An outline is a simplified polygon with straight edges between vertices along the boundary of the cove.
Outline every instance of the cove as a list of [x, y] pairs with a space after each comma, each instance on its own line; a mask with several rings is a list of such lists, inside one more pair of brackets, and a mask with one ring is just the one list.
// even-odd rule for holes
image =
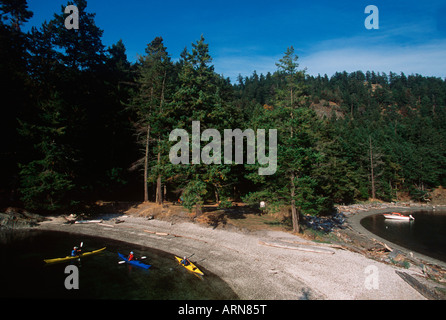
[[363, 218], [360, 222], [363, 227], [380, 237], [403, 247], [436, 259], [446, 262], [446, 211], [418, 211], [416, 212], [411, 212], [415, 219], [413, 222], [404, 221], [400, 221], [385, 219], [382, 214], [376, 214]]
[[[185, 300], [238, 299], [238, 297], [225, 282], [215, 275], [202, 268], [206, 276], [199, 278], [177, 264], [173, 254], [151, 248], [110, 239], [53, 231], [28, 230], [0, 233], [0, 253], [3, 258], [0, 267], [0, 298], [53, 299], [95, 299], [118, 300]], [[48, 265], [44, 263], [42, 259], [68, 256], [72, 248], [82, 242], [84, 251], [89, 251], [104, 247], [108, 248], [102, 253], [84, 258], [79, 261]], [[126, 254], [130, 251], [134, 251], [136, 256], [146, 256], [152, 267], [148, 270], [125, 264], [118, 264], [117, 251]], [[64, 285], [67, 275], [64, 270], [70, 263], [77, 265], [79, 272], [79, 290], [67, 290]]]

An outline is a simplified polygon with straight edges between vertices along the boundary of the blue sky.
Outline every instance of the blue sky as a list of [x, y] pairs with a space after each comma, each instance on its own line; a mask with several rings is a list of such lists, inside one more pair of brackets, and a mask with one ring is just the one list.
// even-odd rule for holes
[[[418, 73], [427, 76], [446, 77], [446, 0], [419, 1], [409, 0], [360, 0], [338, 1], [316, 0], [310, 1], [288, 0], [265, 1], [237, 0], [190, 0], [186, 1], [118, 0], [88, 0], [87, 12], [96, 13], [96, 24], [104, 31], [103, 42], [107, 47], [122, 39], [126, 47], [129, 60], [135, 61], [137, 54], [143, 54], [147, 44], [157, 36], [162, 36], [172, 59], [177, 59], [184, 47], [191, 48], [191, 43], [197, 41], [202, 33], [210, 47], [210, 51], [216, 71], [234, 81], [238, 75], [249, 76], [256, 70], [258, 74], [276, 71], [275, 63], [282, 57], [287, 47], [293, 46], [298, 55], [301, 68], [307, 68], [307, 73], [314, 75], [332, 74], [337, 71], [362, 71]], [[35, 15], [25, 27], [38, 26], [45, 20], [51, 20], [55, 12], [60, 12], [62, 6], [67, 4], [67, 0], [28, 0], [29, 8]], [[367, 30], [363, 24], [368, 14], [363, 12], [367, 5], [376, 5], [379, 10], [379, 30]]]

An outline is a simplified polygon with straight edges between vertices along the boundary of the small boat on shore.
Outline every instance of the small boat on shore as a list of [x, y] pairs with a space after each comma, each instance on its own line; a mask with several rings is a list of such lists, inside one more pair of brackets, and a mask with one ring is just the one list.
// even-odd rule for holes
[[405, 216], [407, 215], [402, 215], [402, 214], [397, 212], [393, 212], [389, 214], [383, 214], [383, 215], [386, 219], [390, 219], [404, 221], [408, 221], [415, 220], [413, 216], [411, 215]]

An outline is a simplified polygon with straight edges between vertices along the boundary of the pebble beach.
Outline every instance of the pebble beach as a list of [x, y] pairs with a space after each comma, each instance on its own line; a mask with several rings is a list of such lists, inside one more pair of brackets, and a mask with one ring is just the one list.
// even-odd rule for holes
[[[252, 300], [426, 300], [424, 296], [405, 281], [397, 274], [399, 267], [380, 262], [363, 255], [332, 244], [317, 243], [287, 232], [267, 230], [245, 231], [214, 228], [191, 222], [171, 222], [130, 215], [121, 215], [117, 224], [115, 218], [104, 215], [99, 223], [67, 224], [64, 217], [51, 217], [34, 228], [44, 230], [61, 231], [103, 237], [154, 248], [180, 256], [195, 254], [192, 261], [200, 261], [200, 266], [218, 276], [230, 286], [240, 299]], [[403, 270], [412, 275], [421, 275], [421, 271], [417, 269]], [[351, 215], [365, 215], [368, 211], [363, 210], [347, 213]]]

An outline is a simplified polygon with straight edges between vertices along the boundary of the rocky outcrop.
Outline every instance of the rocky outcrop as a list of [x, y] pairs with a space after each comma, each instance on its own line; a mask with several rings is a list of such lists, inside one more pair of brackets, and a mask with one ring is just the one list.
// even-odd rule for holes
[[0, 230], [5, 229], [19, 229], [32, 227], [38, 225], [38, 223], [46, 220], [46, 218], [36, 214], [31, 213], [25, 210], [17, 208], [10, 207], [3, 211], [5, 212], [0, 212]]
[[332, 215], [327, 217], [313, 216], [307, 215], [303, 217], [303, 222], [306, 226], [315, 230], [324, 231], [322, 232], [328, 233], [336, 229], [344, 229], [345, 215], [341, 212], [337, 212]]

